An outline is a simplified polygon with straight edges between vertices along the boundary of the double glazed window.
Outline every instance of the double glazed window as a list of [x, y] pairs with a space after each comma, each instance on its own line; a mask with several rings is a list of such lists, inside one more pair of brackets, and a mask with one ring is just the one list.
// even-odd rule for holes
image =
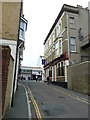
[[76, 50], [75, 38], [73, 37], [72, 36], [70, 40], [71, 48], [71, 52], [75, 52]]

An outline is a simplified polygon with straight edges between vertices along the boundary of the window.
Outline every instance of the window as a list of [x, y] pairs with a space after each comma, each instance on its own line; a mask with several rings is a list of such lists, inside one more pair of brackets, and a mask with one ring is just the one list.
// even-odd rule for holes
[[62, 28], [61, 23], [60, 21], [59, 26], [59, 32], [61, 33]]
[[56, 55], [58, 55], [58, 41], [56, 44]]
[[60, 76], [60, 62], [58, 65], [58, 76]]
[[59, 27], [57, 25], [57, 32], [56, 30], [57, 34], [57, 38], [59, 34]]
[[75, 21], [74, 17], [70, 17], [70, 27], [71, 29], [75, 29]]
[[21, 19], [20, 24], [20, 29], [21, 27], [24, 31], [24, 23]]
[[50, 67], [49, 70], [49, 77], [52, 77], [52, 67]]
[[62, 43], [60, 39], [59, 43], [60, 55], [62, 54]]
[[22, 70], [21, 68], [21, 72], [24, 72], [23, 68]]
[[64, 69], [63, 62], [61, 62], [61, 73], [63, 77], [64, 75]]
[[58, 25], [58, 32], [60, 35], [60, 22]]
[[22, 19], [20, 22], [20, 28], [24, 30], [25, 32], [26, 28], [26, 24]]
[[49, 40], [49, 47], [51, 44], [51, 37]]
[[72, 36], [70, 41], [71, 45], [71, 52], [75, 52], [76, 51], [75, 47], [76, 49], [75, 44], [75, 38], [73, 37]]
[[26, 38], [25, 37], [25, 33], [21, 28], [20, 30], [20, 37]]
[[55, 39], [55, 33], [53, 33], [53, 42]]

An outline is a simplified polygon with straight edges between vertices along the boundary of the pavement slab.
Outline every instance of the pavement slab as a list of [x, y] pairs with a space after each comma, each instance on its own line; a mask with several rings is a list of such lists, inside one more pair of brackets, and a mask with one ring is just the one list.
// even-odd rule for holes
[[7, 113], [6, 117], [3, 119], [10, 119], [13, 118], [11, 119], [18, 118], [24, 118], [26, 120], [28, 119], [28, 110], [27, 101], [25, 89], [22, 85], [19, 84], [18, 89], [16, 92], [14, 99], [13, 107], [10, 107], [10, 108]]

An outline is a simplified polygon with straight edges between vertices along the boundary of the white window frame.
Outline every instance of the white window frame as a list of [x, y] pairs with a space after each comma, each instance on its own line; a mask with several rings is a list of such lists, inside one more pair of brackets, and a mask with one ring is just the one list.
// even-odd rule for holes
[[[59, 53], [61, 56], [62, 52], [62, 40], [59, 40]], [[61, 54], [60, 51], [60, 41], [61, 43]]]
[[[72, 52], [76, 52], [76, 38], [74, 37], [70, 37], [70, 51]], [[75, 40], [75, 44], [72, 44], [71, 41], [72, 39]], [[71, 48], [73, 45], [75, 50], [73, 50], [75, 51], [71, 50]]]
[[59, 27], [57, 23], [56, 31], [56, 35], [58, 38], [59, 32]]
[[61, 34], [62, 30], [62, 21], [60, 19], [59, 26], [59, 31]]
[[75, 18], [73, 17], [69, 17], [70, 27], [70, 29], [75, 29]]
[[58, 40], [55, 45], [56, 56], [58, 56]]
[[51, 36], [49, 39], [49, 48], [51, 45]]
[[53, 32], [53, 42], [55, 39], [55, 32]]

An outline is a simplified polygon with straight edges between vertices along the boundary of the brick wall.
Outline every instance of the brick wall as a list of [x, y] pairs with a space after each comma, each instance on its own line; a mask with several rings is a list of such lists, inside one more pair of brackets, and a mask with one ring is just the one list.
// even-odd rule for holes
[[7, 46], [2, 46], [2, 72], [1, 70], [2, 74], [2, 115], [4, 111], [4, 109], [5, 99], [7, 86], [8, 78], [8, 68], [10, 60], [10, 55], [11, 51], [9, 47]]

